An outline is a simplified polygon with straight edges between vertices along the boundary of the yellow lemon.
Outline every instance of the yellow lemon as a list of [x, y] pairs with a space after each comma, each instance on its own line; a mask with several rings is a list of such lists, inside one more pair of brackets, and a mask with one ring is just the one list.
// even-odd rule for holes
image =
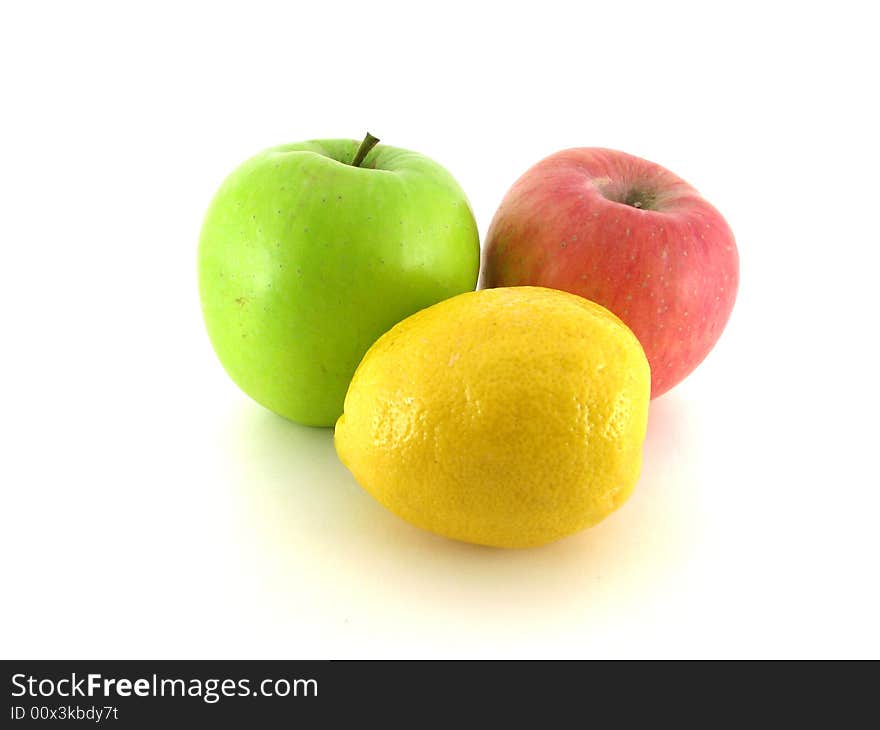
[[599, 522], [628, 498], [639, 476], [650, 391], [650, 367], [637, 339], [621, 320], [601, 306], [575, 295], [539, 287], [512, 287], [476, 291], [457, 296], [423, 310], [397, 324], [372, 346], [358, 367], [349, 387], [335, 433], [336, 452], [360, 484], [385, 507], [416, 526], [459, 540], [501, 547], [524, 547], [544, 544]]

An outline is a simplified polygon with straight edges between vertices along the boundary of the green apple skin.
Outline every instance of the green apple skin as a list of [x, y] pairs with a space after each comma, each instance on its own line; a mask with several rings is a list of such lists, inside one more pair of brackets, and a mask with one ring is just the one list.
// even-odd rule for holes
[[198, 267], [200, 297], [208, 335], [222, 364], [235, 383], [254, 400], [283, 417], [305, 425], [332, 426], [342, 412], [344, 396], [358, 363], [375, 340], [399, 321], [421, 309], [476, 287], [480, 257], [478, 232], [467, 197], [451, 175], [440, 165], [420, 154], [380, 144], [371, 150], [358, 168], [350, 164], [360, 143], [353, 140], [324, 140], [278, 146], [262, 152], [241, 165], [224, 181], [206, 213], [199, 242]]

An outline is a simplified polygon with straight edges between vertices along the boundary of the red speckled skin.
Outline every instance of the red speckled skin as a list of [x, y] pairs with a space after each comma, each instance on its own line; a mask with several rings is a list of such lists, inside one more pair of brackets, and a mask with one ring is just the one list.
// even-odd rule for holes
[[[534, 165], [510, 189], [491, 223], [484, 249], [483, 287], [535, 285], [566, 290], [604, 305], [624, 320], [640, 340], [652, 369], [652, 398], [663, 394], [687, 376], [709, 353], [726, 325], [734, 303], [739, 279], [739, 258], [733, 234], [720, 213], [683, 180], [654, 163], [621, 152], [598, 148], [577, 148], [559, 152]], [[653, 210], [637, 208], [608, 198], [624, 199], [635, 190], [654, 195]]]

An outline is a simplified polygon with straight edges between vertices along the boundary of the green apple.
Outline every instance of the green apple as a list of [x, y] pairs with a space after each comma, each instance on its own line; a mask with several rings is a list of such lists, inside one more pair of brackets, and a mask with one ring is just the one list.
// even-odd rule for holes
[[198, 255], [199, 285], [203, 314], [211, 342], [226, 371], [243, 391], [268, 409], [301, 424], [332, 426], [342, 411], [344, 397], [355, 369], [369, 346], [397, 322], [434, 303], [475, 288], [479, 265], [479, 237], [473, 215], [463, 190], [443, 167], [421, 154], [384, 145], [369, 134], [362, 144], [352, 140], [310, 141], [271, 148], [243, 163], [224, 181], [208, 209], [201, 232]]

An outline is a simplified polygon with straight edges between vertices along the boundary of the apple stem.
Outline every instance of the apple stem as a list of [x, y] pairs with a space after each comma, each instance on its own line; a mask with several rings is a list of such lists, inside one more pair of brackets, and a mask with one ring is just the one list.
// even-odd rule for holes
[[356, 153], [351, 163], [352, 166], [359, 167], [367, 155], [380, 140], [368, 132], [367, 132]]

